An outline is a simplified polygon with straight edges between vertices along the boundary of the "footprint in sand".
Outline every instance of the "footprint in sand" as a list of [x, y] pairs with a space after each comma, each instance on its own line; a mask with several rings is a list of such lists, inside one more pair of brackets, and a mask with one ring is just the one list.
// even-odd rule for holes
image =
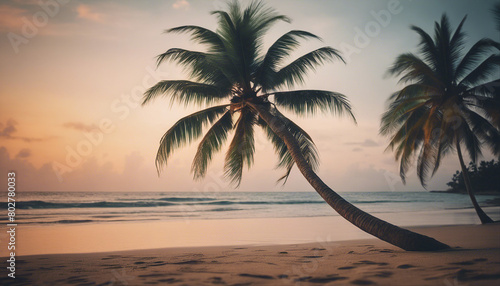
[[188, 264], [186, 265], [200, 264], [205, 262], [201, 260], [187, 260], [189, 261], [185, 261], [173, 263], [172, 264], [181, 265], [185, 265]]
[[158, 273], [151, 273], [153, 274], [148, 274], [138, 275], [138, 277], [145, 278], [151, 278], [160, 277], [169, 276], [172, 274]]
[[174, 278], [169, 278], [165, 279], [161, 279], [157, 280], [157, 282], [164, 283], [168, 283], [170, 284], [183, 282], [183, 280]]
[[376, 262], [367, 260], [364, 260], [354, 263], [356, 265], [376, 265], [383, 266], [388, 265], [388, 263], [382, 262]]
[[343, 267], [339, 267], [338, 270], [347, 270], [357, 268], [354, 266], [347, 266]]
[[212, 277], [208, 279], [209, 283], [214, 284], [226, 284], [224, 280], [220, 277]]
[[349, 279], [346, 277], [340, 276], [337, 274], [331, 274], [333, 275], [328, 275], [324, 277], [316, 277], [308, 276], [302, 277], [295, 279], [295, 282], [306, 282], [322, 284], [328, 283], [334, 281]]
[[265, 279], [275, 279], [274, 277], [267, 275], [247, 274], [249, 273], [242, 273], [240, 274], [239, 275], [239, 276], [244, 277], [254, 278]]
[[104, 264], [106, 265], [100, 265], [105, 268], [103, 269], [119, 269], [123, 267], [122, 265], [118, 264]]
[[338, 276], [338, 274], [332, 274], [334, 275], [329, 275], [325, 277], [317, 277], [309, 279], [308, 282], [313, 283], [319, 283], [323, 284], [334, 281], [349, 279], [346, 277]]
[[156, 261], [151, 264], [148, 266], [160, 266], [167, 265], [168, 263], [164, 261]]
[[83, 276], [72, 276], [65, 279], [67, 280], [65, 282], [68, 284], [79, 284], [89, 282], [89, 280]]
[[415, 266], [408, 264], [403, 264], [396, 267], [399, 269], [407, 269], [415, 267]]
[[392, 272], [386, 271], [383, 271], [379, 272], [373, 275], [373, 276], [383, 278], [388, 278], [392, 276], [393, 274]]
[[313, 258], [313, 259], [317, 258], [321, 258], [324, 256], [303, 256], [303, 258]]
[[363, 279], [357, 279], [352, 281], [351, 280], [351, 284], [358, 285], [373, 285], [377, 283], [374, 282], [369, 280]]
[[473, 265], [477, 263], [474, 261], [462, 261], [460, 262], [453, 262], [448, 264], [455, 265]]

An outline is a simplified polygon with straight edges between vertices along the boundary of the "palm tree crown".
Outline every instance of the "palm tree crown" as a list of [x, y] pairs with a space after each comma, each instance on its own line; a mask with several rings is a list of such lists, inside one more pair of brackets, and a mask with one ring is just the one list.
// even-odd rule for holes
[[428, 176], [436, 172], [444, 155], [456, 150], [462, 160], [460, 147], [464, 146], [472, 161], [476, 162], [481, 155], [483, 143], [495, 154], [500, 154], [500, 80], [494, 78], [498, 76], [500, 63], [499, 44], [488, 38], [480, 39], [464, 54], [465, 33], [461, 30], [466, 18], [465, 16], [456, 30], [452, 33], [447, 16], [443, 15], [440, 22], [435, 23], [434, 38], [418, 27], [411, 27], [420, 37], [420, 56], [410, 53], [400, 54], [388, 72], [392, 75], [400, 77], [400, 83], [407, 85], [389, 98], [389, 107], [382, 117], [380, 133], [392, 137], [388, 149], [393, 150], [400, 163], [400, 175], [404, 181], [408, 169], [415, 157], [418, 176], [423, 186]]
[[244, 166], [250, 167], [253, 162], [254, 148], [254, 127], [260, 126], [272, 143], [279, 158], [278, 167], [285, 169], [285, 173], [280, 179], [286, 181], [292, 167], [296, 165], [304, 177], [325, 201], [344, 218], [362, 230], [406, 250], [438, 250], [450, 247], [432, 238], [403, 229], [368, 214], [349, 203], [325, 184], [315, 173], [318, 163], [318, 156], [315, 145], [308, 134], [279, 111], [278, 106], [299, 115], [315, 113], [319, 111], [338, 114], [347, 114], [355, 121], [350, 105], [345, 96], [335, 92], [320, 90], [305, 90], [285, 91], [303, 82], [306, 74], [327, 61], [342, 59], [338, 52], [330, 47], [323, 47], [310, 52], [286, 64], [285, 61], [298, 46], [301, 39], [318, 39], [316, 35], [303, 31], [293, 30], [279, 37], [266, 52], [262, 52], [262, 37], [269, 28], [278, 21], [290, 22], [288, 18], [265, 6], [260, 2], [253, 2], [243, 11], [236, 1], [229, 5], [229, 11], [215, 11], [211, 13], [218, 17], [218, 29], [214, 32], [198, 26], [183, 26], [171, 29], [166, 32], [190, 33], [192, 40], [206, 46], [208, 51], [202, 52], [179, 49], [171, 49], [158, 56], [158, 65], [166, 60], [172, 60], [184, 66], [190, 73], [192, 81], [167, 80], [158, 82], [145, 93], [143, 104], [160, 95], [170, 96], [172, 102], [212, 106], [181, 119], [170, 128], [161, 139], [156, 161], [158, 170], [165, 164], [174, 150], [201, 137], [204, 127], [210, 126], [199, 144], [192, 166], [195, 179], [203, 177], [215, 152], [219, 151], [232, 130], [234, 134], [225, 158], [225, 176], [236, 185], [240, 184]]
[[260, 126], [271, 141], [279, 158], [278, 167], [285, 169], [285, 174], [280, 179], [286, 181], [294, 162], [286, 145], [259, 115], [252, 105], [257, 104], [272, 107], [273, 115], [279, 117], [287, 130], [291, 132], [300, 145], [302, 154], [313, 169], [318, 166], [318, 154], [312, 139], [306, 132], [277, 110], [277, 106], [299, 115], [321, 111], [348, 115], [354, 119], [349, 102], [344, 95], [335, 92], [320, 90], [306, 90], [284, 91], [303, 82], [305, 74], [326, 62], [342, 58], [336, 50], [330, 47], [323, 47], [310, 52], [286, 64], [285, 61], [298, 46], [301, 39], [320, 39], [307, 31], [293, 30], [281, 36], [264, 53], [262, 39], [271, 26], [279, 21], [290, 22], [288, 17], [280, 15], [260, 2], [253, 2], [243, 10], [236, 1], [229, 4], [228, 11], [212, 11], [218, 20], [217, 30], [213, 31], [199, 26], [182, 26], [166, 30], [169, 33], [187, 33], [191, 35], [191, 40], [206, 47], [206, 51], [194, 51], [177, 48], [173, 48], [158, 56], [158, 65], [168, 60], [173, 61], [184, 67], [189, 74], [191, 80], [164, 80], [159, 82], [145, 92], [143, 104], [161, 95], [170, 97], [172, 102], [209, 107], [185, 117], [176, 122], [161, 138], [156, 160], [158, 171], [166, 164], [173, 151], [201, 137], [205, 127], [210, 126], [200, 142], [192, 164], [192, 171], [195, 178], [205, 177], [208, 165], [215, 154], [227, 140], [230, 132], [234, 131], [234, 135], [230, 143], [226, 154], [224, 167], [225, 177], [236, 185], [240, 184], [244, 166], [250, 167], [253, 162], [254, 150], [254, 127]]

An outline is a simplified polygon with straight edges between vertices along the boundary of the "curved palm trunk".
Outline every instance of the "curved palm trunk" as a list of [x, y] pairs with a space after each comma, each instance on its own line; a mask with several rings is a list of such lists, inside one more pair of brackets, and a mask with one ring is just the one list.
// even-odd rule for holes
[[457, 141], [457, 151], [460, 163], [463, 176], [467, 192], [471, 200], [475, 210], [482, 224], [491, 223], [495, 222], [482, 210], [482, 209], [479, 205], [476, 199], [472, 189], [469, 176], [468, 171], [465, 165], [462, 154], [459, 142]]
[[315, 173], [302, 155], [301, 150], [295, 138], [292, 134], [285, 129], [282, 120], [276, 117], [269, 112], [268, 108], [262, 105], [249, 103], [253, 108], [258, 111], [259, 115], [268, 125], [285, 143], [300, 171], [311, 185], [328, 204], [343, 217], [362, 230], [378, 238], [405, 250], [414, 251], [431, 251], [445, 249], [449, 248], [449, 246], [427, 236], [421, 235], [396, 226], [375, 217], [359, 209], [345, 200], [326, 185]]

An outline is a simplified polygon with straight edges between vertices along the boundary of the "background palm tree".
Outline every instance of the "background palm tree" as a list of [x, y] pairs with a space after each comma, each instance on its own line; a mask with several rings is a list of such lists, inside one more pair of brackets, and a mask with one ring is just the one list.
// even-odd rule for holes
[[452, 34], [447, 16], [443, 14], [440, 23], [435, 22], [435, 34], [433, 38], [419, 27], [411, 27], [420, 37], [420, 57], [411, 53], [400, 54], [388, 72], [392, 75], [400, 77], [400, 82], [407, 85], [389, 98], [389, 107], [382, 117], [380, 134], [392, 136], [388, 149], [395, 151], [396, 160], [400, 160], [400, 174], [404, 182], [406, 172], [415, 157], [417, 161], [416, 168], [419, 179], [423, 187], [430, 171], [432, 177], [438, 169], [442, 158], [453, 151], [457, 152], [469, 196], [482, 223], [493, 222], [480, 207], [474, 196], [462, 154], [462, 146], [474, 163], [482, 154], [482, 148], [485, 144], [496, 155], [500, 154], [500, 79], [490, 80], [498, 75], [500, 64], [500, 54], [492, 52], [499, 44], [488, 38], [479, 40], [463, 55], [465, 33], [461, 32], [466, 16]]
[[192, 164], [192, 171], [195, 179], [204, 177], [211, 159], [227, 140], [230, 132], [234, 134], [226, 153], [224, 168], [225, 177], [236, 186], [240, 184], [244, 167], [252, 167], [254, 152], [254, 127], [261, 126], [272, 143], [279, 159], [277, 166], [284, 169], [285, 173], [279, 180], [286, 181], [292, 168], [295, 164], [320, 195], [341, 215], [363, 230], [406, 250], [431, 250], [447, 248], [448, 246], [428, 237], [405, 230], [371, 216], [347, 202], [323, 183], [314, 171], [318, 166], [318, 154], [312, 139], [306, 132], [279, 111], [278, 107], [296, 114], [323, 112], [346, 115], [354, 120], [350, 104], [345, 96], [336, 92], [320, 90], [306, 90], [282, 91], [303, 82], [307, 72], [328, 61], [343, 59], [332, 47], [323, 47], [308, 53], [285, 65], [284, 60], [298, 47], [300, 39], [320, 39], [307, 31], [294, 30], [284, 34], [263, 54], [262, 38], [268, 29], [278, 21], [290, 22], [288, 17], [280, 15], [260, 2], [253, 2], [243, 11], [237, 1], [230, 3], [228, 11], [215, 11], [211, 13], [219, 18], [216, 32], [197, 26], [180, 26], [166, 31], [170, 33], [190, 33], [192, 41], [205, 45], [208, 51], [202, 52], [173, 48], [158, 56], [158, 64], [168, 60], [172, 60], [185, 67], [192, 80], [165, 80], [158, 83], [145, 92], [143, 105], [159, 95], [169, 96], [172, 102], [212, 106], [178, 120], [162, 137], [156, 160], [158, 170], [167, 163], [168, 159], [174, 150], [201, 137], [204, 127], [210, 126], [200, 142]]

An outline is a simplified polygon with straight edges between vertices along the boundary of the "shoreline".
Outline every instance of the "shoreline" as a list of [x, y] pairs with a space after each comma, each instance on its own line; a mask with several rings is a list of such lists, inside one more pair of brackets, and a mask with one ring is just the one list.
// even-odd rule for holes
[[[343, 241], [373, 238], [360, 230], [341, 217], [337, 216], [308, 217], [264, 218], [201, 219], [188, 218], [177, 220], [67, 224], [43, 225], [18, 225], [16, 232], [16, 249], [17, 255], [86, 253], [179, 247], [276, 245], [313, 242], [322, 241]], [[467, 225], [480, 223], [473, 209], [456, 209], [450, 210], [412, 212], [402, 213], [378, 213], [378, 217], [401, 227], [448, 225]], [[495, 221], [500, 219], [500, 208], [485, 208]], [[0, 248], [0, 256], [7, 256], [7, 248]]]
[[[41, 225], [25, 225], [19, 224], [16, 230], [16, 251], [19, 256], [25, 255], [77, 253], [87, 253], [184, 247], [236, 246], [277, 245], [314, 242], [344, 241], [374, 238], [338, 216], [266, 218], [196, 219], [188, 218], [177, 220], [120, 222]], [[378, 217], [391, 223], [406, 228], [457, 225], [470, 225], [480, 223], [473, 209], [454, 209], [452, 210], [428, 211], [400, 213], [378, 213]], [[500, 207], [484, 208], [494, 220], [500, 220]], [[0, 252], [1, 258], [9, 255], [6, 247], [1, 247]]]
[[[431, 236], [451, 246], [451, 250], [434, 252], [407, 252], [377, 239], [369, 239], [342, 241], [319, 241], [310, 243], [250, 246], [216, 246], [167, 248], [96, 253], [17, 256], [17, 277], [14, 285], [64, 285], [68, 284], [95, 285], [164, 285], [211, 285], [215, 284], [278, 285], [356, 285], [494, 285], [500, 281], [500, 222], [488, 225], [436, 226], [409, 228], [423, 234]], [[13, 279], [7, 279], [5, 274], [0, 279], [2, 285], [11, 285]]]

